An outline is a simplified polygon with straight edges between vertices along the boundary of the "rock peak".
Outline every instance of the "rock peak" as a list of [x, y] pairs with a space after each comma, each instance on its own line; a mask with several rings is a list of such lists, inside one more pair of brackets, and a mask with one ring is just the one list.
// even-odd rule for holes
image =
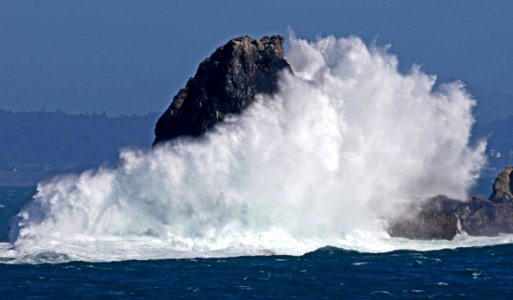
[[513, 191], [512, 193], [513, 187], [513, 167], [506, 167], [498, 176], [495, 180], [492, 189], [492, 193], [489, 199], [494, 202], [498, 202], [513, 201]]
[[254, 101], [256, 94], [275, 94], [278, 90], [278, 75], [283, 69], [291, 71], [289, 64], [284, 58], [283, 37], [275, 35], [266, 36], [259, 40], [246, 36], [237, 37], [220, 47], [209, 57], [200, 64], [194, 77], [189, 79], [185, 87], [181, 89], [174, 97], [172, 103], [156, 123], [154, 145], [183, 135], [198, 136], [208, 131], [218, 122], [222, 121], [227, 114], [235, 114], [239, 113]]

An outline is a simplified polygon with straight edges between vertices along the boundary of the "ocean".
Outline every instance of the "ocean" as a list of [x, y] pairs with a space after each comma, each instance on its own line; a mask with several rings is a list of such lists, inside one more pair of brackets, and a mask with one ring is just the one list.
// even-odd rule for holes
[[[0, 295], [2, 299], [32, 298], [149, 298], [296, 298], [305, 299], [332, 298], [369, 299], [390, 297], [407, 299], [424, 298], [482, 298], [507, 299], [513, 297], [513, 271], [513, 244], [493, 245], [424, 251], [398, 250], [380, 253], [366, 253], [327, 246], [299, 256], [269, 254], [252, 256], [170, 259], [127, 260], [108, 262], [71, 261], [62, 253], [39, 253], [28, 262], [11, 258], [2, 258], [0, 265]], [[31, 200], [36, 187], [0, 187], [0, 233], [1, 241], [7, 242], [9, 230], [9, 220]], [[488, 193], [491, 179], [482, 179], [474, 188], [473, 192]]]

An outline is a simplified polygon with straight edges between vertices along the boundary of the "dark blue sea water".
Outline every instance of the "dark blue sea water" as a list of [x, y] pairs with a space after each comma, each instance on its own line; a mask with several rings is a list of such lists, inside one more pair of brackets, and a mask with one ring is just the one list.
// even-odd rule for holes
[[[419, 298], [513, 298], [513, 244], [503, 245], [422, 252], [414, 251], [398, 251], [376, 254], [361, 253], [328, 247], [298, 257], [288, 256], [269, 256], [199, 259], [177, 259], [94, 263], [88, 262], [72, 262], [56, 264], [13, 264], [6, 261], [0, 264], [0, 299], [12, 299], [28, 297], [41, 298], [151, 298], [333, 298], [361, 299], [396, 298], [414, 299]], [[19, 211], [24, 204], [29, 201], [34, 191], [34, 187], [22, 188], [0, 188], [0, 239], [6, 241], [8, 233], [8, 219]], [[485, 194], [487, 184], [478, 187]]]
[[381, 254], [364, 254], [329, 248], [319, 250], [301, 257], [270, 256], [262, 257], [245, 257], [225, 259], [210, 259], [143, 261], [131, 261], [107, 263], [95, 263], [79, 262], [51, 265], [0, 265], [0, 294], [4, 297], [18, 298], [26, 295], [59, 297], [110, 297], [114, 298], [147, 297], [248, 298], [254, 297], [273, 298], [382, 298], [386, 296], [400, 297], [408, 299], [417, 298], [509, 298], [513, 297], [513, 245], [424, 252], [403, 251]]

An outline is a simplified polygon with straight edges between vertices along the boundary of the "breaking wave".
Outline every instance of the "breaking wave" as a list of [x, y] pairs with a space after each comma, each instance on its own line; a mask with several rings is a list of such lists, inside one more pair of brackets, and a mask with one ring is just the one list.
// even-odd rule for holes
[[0, 256], [17, 260], [36, 257], [49, 253], [66, 255], [64, 260], [119, 260], [271, 254], [300, 255], [327, 245], [362, 251], [379, 252], [405, 248], [422, 250], [488, 243], [508, 242], [509, 237], [474, 239], [459, 236], [455, 242], [424, 242], [390, 238], [385, 230], [386, 220], [401, 212], [401, 207], [423, 198], [441, 194], [457, 198], [464, 198], [484, 162], [484, 144], [469, 146], [470, 129], [474, 121], [471, 112], [474, 101], [460, 82], [445, 84], [434, 91], [436, 77], [423, 74], [416, 65], [406, 74], [399, 73], [397, 58], [384, 48], [366, 46], [358, 37], [342, 38], [327, 37], [310, 42], [290, 36], [286, 57], [296, 75], [282, 73], [279, 93], [273, 97], [258, 96], [257, 101], [240, 116], [232, 116], [200, 139], [181, 138], [151, 150], [125, 150], [121, 152], [119, 165], [114, 168], [101, 168], [76, 175], [61, 176], [39, 184], [33, 202], [20, 212], [11, 232], [10, 244], [4, 244]]

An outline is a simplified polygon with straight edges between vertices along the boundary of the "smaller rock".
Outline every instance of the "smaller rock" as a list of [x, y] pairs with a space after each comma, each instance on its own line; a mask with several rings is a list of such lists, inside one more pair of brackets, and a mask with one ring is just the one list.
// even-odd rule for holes
[[492, 195], [487, 199], [480, 196], [472, 196], [464, 201], [452, 199], [442, 195], [427, 199], [418, 207], [410, 207], [407, 211], [407, 215], [391, 221], [388, 230], [389, 234], [394, 237], [403, 237], [411, 239], [441, 239], [452, 240], [456, 234], [463, 233], [472, 236], [496, 236], [502, 233], [513, 233], [513, 177], [513, 167], [506, 167], [499, 175], [494, 182]]
[[411, 239], [419, 239], [426, 240], [441, 239], [452, 240], [457, 234], [462, 233], [472, 236], [496, 236], [502, 233], [513, 233], [513, 201], [496, 203], [480, 196], [471, 196], [467, 201], [454, 200], [442, 195], [424, 201], [420, 208], [415, 209], [411, 208], [408, 216], [402, 217], [394, 220], [390, 225], [388, 229], [389, 234], [394, 237], [403, 237]]
[[491, 196], [489, 197], [490, 201], [494, 202], [498, 202], [513, 201], [513, 194], [512, 192], [513, 188], [512, 183], [513, 185], [513, 167], [507, 167], [502, 171], [496, 179], [493, 185], [492, 192]]
[[[450, 199], [445, 196], [440, 195], [426, 200], [421, 206], [420, 211], [398, 219], [394, 221], [388, 229], [389, 234], [394, 237], [402, 237], [410, 239], [432, 240], [439, 239], [452, 240], [456, 234], [460, 233], [460, 229], [458, 225], [458, 217], [453, 213], [459, 206], [461, 202], [456, 200]], [[415, 210], [412, 206], [411, 210]]]

